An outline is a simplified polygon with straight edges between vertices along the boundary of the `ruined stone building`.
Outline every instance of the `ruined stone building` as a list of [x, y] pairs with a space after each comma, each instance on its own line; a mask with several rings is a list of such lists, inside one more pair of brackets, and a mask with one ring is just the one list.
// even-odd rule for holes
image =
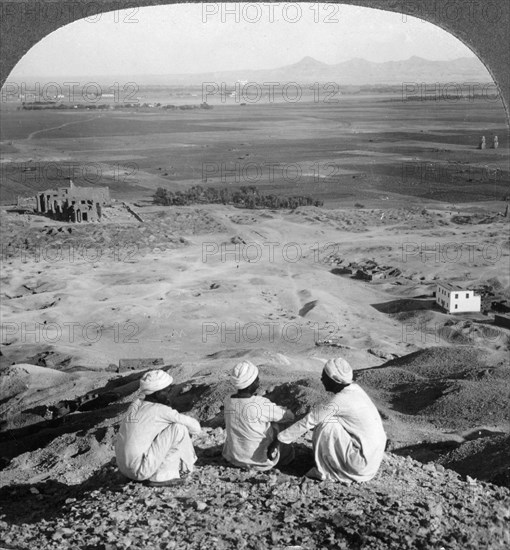
[[51, 189], [38, 193], [36, 197], [36, 212], [46, 215], [54, 219], [71, 222], [81, 222], [100, 221], [102, 216], [102, 207], [111, 205], [109, 187], [76, 187], [71, 180], [68, 188]]
[[24, 197], [18, 196], [17, 199], [17, 204], [16, 206], [18, 210], [23, 211], [32, 211], [36, 210], [37, 204], [37, 197], [35, 196]]

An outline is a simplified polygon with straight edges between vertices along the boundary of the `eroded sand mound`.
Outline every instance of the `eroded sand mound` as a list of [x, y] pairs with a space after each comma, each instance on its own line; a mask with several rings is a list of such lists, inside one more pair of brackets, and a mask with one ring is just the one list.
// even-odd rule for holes
[[68, 382], [73, 376], [68, 374], [44, 367], [28, 364], [18, 364], [7, 368], [0, 373], [0, 394], [3, 400], [10, 398], [23, 392], [37, 391]]
[[358, 378], [361, 384], [373, 390], [380, 401], [401, 414], [409, 422], [416, 420], [420, 422], [426, 421], [441, 430], [449, 430], [458, 432], [484, 425], [489, 425], [508, 431], [510, 424], [510, 406], [508, 398], [510, 389], [509, 366], [501, 363], [491, 365], [488, 355], [470, 348], [432, 348], [416, 352], [404, 357], [392, 360], [382, 366], [360, 372]]
[[[96, 387], [103, 387], [108, 377], [108, 373], [95, 373], [88, 371], [71, 373], [58, 371], [50, 368], [31, 364], [17, 364], [0, 370], [0, 419], [1, 433], [14, 428], [23, 428], [34, 425], [41, 421], [53, 418], [57, 409], [61, 406], [74, 400], [83, 402], [87, 400], [85, 395]], [[66, 414], [71, 411], [68, 407]]]

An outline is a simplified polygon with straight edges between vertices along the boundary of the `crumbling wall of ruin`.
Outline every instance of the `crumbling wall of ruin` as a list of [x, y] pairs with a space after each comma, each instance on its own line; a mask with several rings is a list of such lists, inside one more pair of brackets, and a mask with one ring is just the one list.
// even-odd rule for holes
[[36, 203], [36, 211], [58, 220], [78, 223], [85, 222], [93, 222], [100, 221], [102, 216], [102, 207], [111, 205], [110, 193], [108, 187], [96, 188], [80, 188], [72, 186], [69, 188], [51, 189], [38, 193]]

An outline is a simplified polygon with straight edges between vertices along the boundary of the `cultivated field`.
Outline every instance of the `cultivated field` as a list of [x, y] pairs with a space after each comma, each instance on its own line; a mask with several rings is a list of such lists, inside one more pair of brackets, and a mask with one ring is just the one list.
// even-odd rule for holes
[[[326, 201], [328, 206], [353, 206], [357, 201], [369, 206], [390, 207], [434, 201], [461, 203], [502, 199], [508, 192], [508, 139], [503, 108], [499, 102], [484, 100], [404, 102], [396, 95], [392, 97], [345, 96], [336, 103], [290, 103], [217, 106], [209, 110], [188, 110], [135, 109], [101, 112], [16, 111], [3, 109], [2, 116], [3, 175], [0, 198], [4, 204], [14, 200], [20, 191], [27, 195], [34, 190], [64, 183], [70, 174], [77, 184], [109, 185], [118, 199], [149, 197], [158, 186], [176, 190], [187, 185], [256, 185], [264, 190], [284, 194], [309, 194]], [[500, 149], [477, 150], [479, 139], [484, 134], [489, 145], [493, 134], [499, 137]], [[37, 167], [33, 174], [21, 170], [30, 166]]]

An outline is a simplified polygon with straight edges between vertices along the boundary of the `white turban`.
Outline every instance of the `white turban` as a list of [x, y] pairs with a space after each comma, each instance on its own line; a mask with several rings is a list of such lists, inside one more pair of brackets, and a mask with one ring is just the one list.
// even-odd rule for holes
[[259, 375], [259, 370], [254, 364], [249, 361], [242, 361], [235, 366], [232, 372], [232, 379], [234, 386], [238, 389], [242, 389], [246, 388], [252, 384]]
[[144, 374], [140, 380], [140, 391], [145, 395], [151, 394], [167, 387], [173, 383], [173, 377], [169, 375], [169, 374], [162, 370], [151, 370]]
[[352, 368], [346, 360], [342, 358], [338, 358], [334, 359], [331, 359], [326, 362], [324, 369], [325, 374], [334, 381], [341, 384], [348, 384], [352, 383], [353, 379], [353, 373]]

